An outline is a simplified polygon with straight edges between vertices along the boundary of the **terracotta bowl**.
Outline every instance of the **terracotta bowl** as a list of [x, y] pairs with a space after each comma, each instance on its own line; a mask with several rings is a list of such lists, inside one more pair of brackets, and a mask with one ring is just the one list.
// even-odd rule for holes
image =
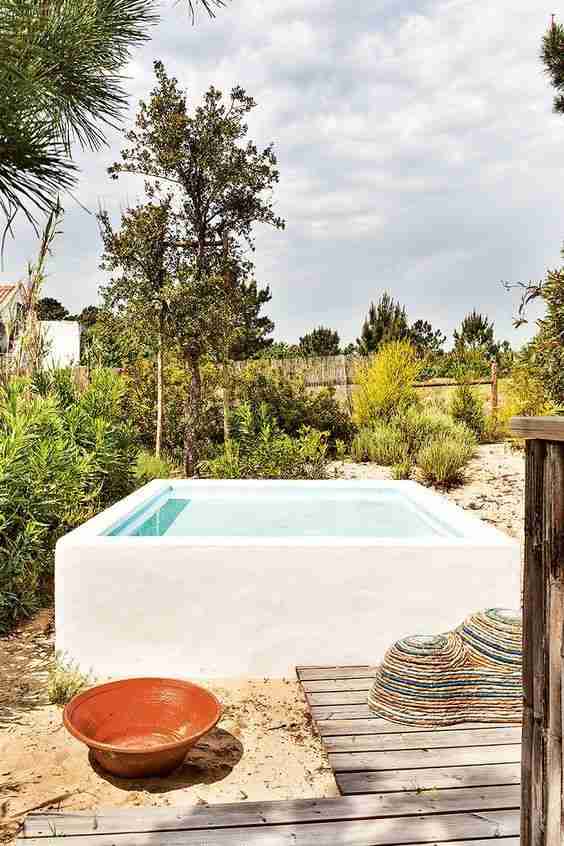
[[221, 706], [215, 696], [205, 689], [193, 683], [165, 678], [134, 678], [100, 685], [78, 694], [66, 706], [63, 713], [63, 723], [71, 734], [90, 748], [94, 757], [105, 770], [122, 777], [134, 777], [168, 774], [182, 763], [188, 749], [215, 726], [221, 715]]

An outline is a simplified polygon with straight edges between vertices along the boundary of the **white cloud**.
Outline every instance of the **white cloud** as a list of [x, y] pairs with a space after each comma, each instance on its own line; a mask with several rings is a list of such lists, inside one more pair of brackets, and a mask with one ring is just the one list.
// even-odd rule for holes
[[[130, 66], [131, 122], [139, 97], [147, 97], [153, 83], [152, 58], [161, 58], [195, 101], [211, 83], [225, 90], [242, 83], [260, 104], [249, 120], [251, 135], [260, 145], [275, 141], [282, 176], [276, 192], [277, 209], [288, 221], [286, 232], [258, 232], [257, 276], [273, 288], [272, 310], [279, 336], [295, 338], [316, 323], [333, 323], [346, 339], [357, 336], [367, 305], [386, 288], [406, 303], [413, 318], [427, 317], [449, 332], [473, 306], [484, 309], [496, 320], [501, 335], [519, 341], [511, 326], [512, 302], [498, 280], [537, 277], [557, 263], [564, 227], [560, 207], [559, 164], [564, 146], [564, 119], [551, 113], [552, 94], [537, 57], [548, 14], [526, 0], [429, 0], [352, 4], [336, 0], [235, 0], [212, 21], [202, 18], [191, 28], [181, 4], [163, 7], [163, 19], [150, 44], [137, 53]], [[97, 268], [100, 247], [94, 220], [69, 201], [65, 232], [52, 259], [48, 291], [75, 309], [92, 300], [101, 277]], [[109, 181], [105, 168], [117, 157], [121, 145], [119, 134], [110, 134], [110, 150], [78, 156], [84, 172], [76, 197], [94, 211], [100, 202], [116, 215], [140, 190], [132, 180]], [[3, 278], [16, 277], [36, 247], [23, 226], [15, 243], [8, 244]]]

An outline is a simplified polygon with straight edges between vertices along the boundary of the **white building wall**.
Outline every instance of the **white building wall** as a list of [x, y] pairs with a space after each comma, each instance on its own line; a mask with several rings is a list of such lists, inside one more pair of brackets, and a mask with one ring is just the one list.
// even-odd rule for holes
[[46, 347], [46, 354], [44, 358], [44, 365], [64, 367], [72, 365], [78, 365], [80, 361], [80, 325], [78, 321], [40, 321], [42, 337]]

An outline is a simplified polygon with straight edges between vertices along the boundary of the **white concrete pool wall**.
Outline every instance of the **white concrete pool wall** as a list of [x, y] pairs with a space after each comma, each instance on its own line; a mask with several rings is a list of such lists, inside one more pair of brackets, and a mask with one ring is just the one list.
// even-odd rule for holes
[[355, 490], [396, 488], [463, 537], [418, 539], [329, 537], [229, 538], [107, 536], [103, 534], [169, 486], [192, 492], [231, 491], [238, 496], [277, 488], [320, 485], [316, 482], [155, 480], [60, 539], [56, 549], [56, 647], [97, 676], [170, 675], [185, 677], [276, 677], [292, 675], [296, 664], [322, 665], [376, 662], [394, 640], [408, 634], [438, 633], [456, 626], [470, 612], [490, 606], [520, 607], [520, 551], [517, 543], [435, 493], [412, 482], [326, 481], [323, 486]]

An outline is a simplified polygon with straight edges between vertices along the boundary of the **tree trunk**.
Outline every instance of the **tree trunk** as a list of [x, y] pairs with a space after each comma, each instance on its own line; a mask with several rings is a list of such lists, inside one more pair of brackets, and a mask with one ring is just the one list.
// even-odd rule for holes
[[186, 400], [185, 411], [184, 467], [186, 477], [195, 476], [199, 459], [201, 418], [201, 378], [198, 355], [187, 353], [185, 360], [186, 368], [189, 376], [188, 393]]
[[231, 436], [230, 425], [231, 392], [231, 375], [229, 369], [229, 365], [226, 361], [223, 365], [223, 389], [222, 393], [223, 397], [223, 416], [224, 442], [226, 446], [230, 443]]
[[163, 383], [164, 379], [163, 368], [163, 341], [162, 332], [159, 332], [158, 337], [157, 360], [157, 397], [156, 420], [156, 431], [155, 454], [158, 458], [161, 454], [163, 423]]

